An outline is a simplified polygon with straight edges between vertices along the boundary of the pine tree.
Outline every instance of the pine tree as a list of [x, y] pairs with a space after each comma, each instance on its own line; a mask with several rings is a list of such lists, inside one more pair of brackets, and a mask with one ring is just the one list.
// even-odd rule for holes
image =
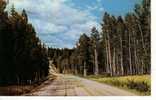
[[5, 10], [6, 4], [4, 1], [0, 0], [0, 48], [0, 60], [1, 60], [0, 64], [1, 68], [0, 73], [0, 84], [20, 84], [21, 82], [27, 84], [31, 81], [32, 82], [36, 81], [36, 77], [38, 77], [37, 81], [38, 81], [45, 78], [48, 74], [49, 62], [47, 56], [47, 51], [44, 45], [41, 45], [41, 43], [38, 37], [36, 37], [36, 33], [34, 27], [30, 24], [28, 23], [27, 14], [25, 10], [23, 10], [22, 14], [17, 13], [15, 10], [14, 6], [12, 6], [11, 11], [11, 15], [8, 16], [7, 12], [3, 10]]
[[91, 42], [93, 46], [94, 54], [94, 65], [95, 63], [94, 67], [95, 66], [94, 70], [94, 74], [97, 75], [99, 74], [99, 69], [98, 56], [98, 50], [99, 42], [100, 38], [99, 33], [95, 27], [93, 27], [91, 31], [91, 41], [93, 42]]

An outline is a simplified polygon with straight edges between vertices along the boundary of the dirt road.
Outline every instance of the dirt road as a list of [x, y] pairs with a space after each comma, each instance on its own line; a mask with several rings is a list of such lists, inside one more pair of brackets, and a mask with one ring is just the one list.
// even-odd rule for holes
[[60, 75], [54, 80], [49, 80], [45, 82], [40, 86], [32, 91], [31, 93], [26, 94], [24, 95], [41, 96], [134, 96], [135, 94], [128, 92], [124, 90], [119, 89], [115, 87], [110, 86], [105, 84], [103, 84], [93, 81], [82, 78], [76, 76], [68, 75]]

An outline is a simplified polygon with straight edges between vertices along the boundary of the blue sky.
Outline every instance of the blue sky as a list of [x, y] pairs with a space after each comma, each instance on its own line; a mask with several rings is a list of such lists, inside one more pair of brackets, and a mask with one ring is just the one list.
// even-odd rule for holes
[[100, 22], [102, 18], [103, 13], [107, 11], [107, 12], [116, 16], [120, 15], [124, 16], [127, 12], [131, 12], [133, 10], [135, 3], [139, 3], [143, 0], [10, 0], [10, 2], [8, 6], [8, 10], [10, 8], [12, 4], [14, 4], [17, 11], [21, 12], [20, 11], [24, 8], [27, 12], [29, 17], [29, 22], [33, 24], [37, 32], [37, 34], [43, 43], [44, 42], [47, 46], [51, 47], [62, 48], [73, 48], [76, 43], [79, 37], [82, 33], [90, 34], [90, 29], [94, 26], [96, 26], [99, 30], [100, 28]]

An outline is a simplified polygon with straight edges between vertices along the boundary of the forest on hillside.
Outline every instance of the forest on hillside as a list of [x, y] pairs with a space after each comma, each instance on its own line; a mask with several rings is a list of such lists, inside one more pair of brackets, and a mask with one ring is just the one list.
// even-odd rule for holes
[[86, 35], [86, 33], [83, 33], [80, 37], [77, 43], [75, 48], [71, 49], [66, 48], [62, 49], [52, 48], [48, 48], [48, 55], [53, 61], [53, 62], [60, 73], [71, 73], [73, 74], [86, 76], [87, 75], [95, 75], [102, 74], [108, 76], [116, 76], [135, 75], [150, 74], [151, 72], [151, 37], [151, 27], [150, 29], [151, 21], [151, 9], [150, 0], [143, 0], [141, 4], [136, 4], [134, 8], [134, 11], [128, 13], [124, 16], [115, 16], [111, 15], [107, 12], [104, 13], [103, 19], [101, 22], [101, 31], [94, 27], [91, 29], [90, 36]]
[[46, 79], [47, 76], [49, 71], [49, 66], [48, 53], [46, 48], [44, 45], [36, 35], [35, 29], [31, 23], [28, 23], [28, 17], [25, 9], [24, 11], [23, 9], [22, 13], [18, 13], [15, 9], [13, 5], [9, 12], [6, 9], [7, 4], [4, 0], [0, 0], [0, 85], [4, 85], [21, 84], [30, 84], [38, 82], [42, 80]]

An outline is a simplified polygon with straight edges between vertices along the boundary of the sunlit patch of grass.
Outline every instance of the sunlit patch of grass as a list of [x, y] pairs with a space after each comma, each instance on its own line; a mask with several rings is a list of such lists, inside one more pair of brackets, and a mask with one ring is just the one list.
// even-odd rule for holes
[[149, 75], [140, 75], [128, 76], [112, 77], [108, 77], [101, 75], [96, 75], [98, 76], [92, 75], [86, 77], [86, 78], [99, 82], [104, 83], [115, 86], [122, 88], [127, 89], [136, 93], [140, 95], [150, 95], [151, 93], [151, 76]]

